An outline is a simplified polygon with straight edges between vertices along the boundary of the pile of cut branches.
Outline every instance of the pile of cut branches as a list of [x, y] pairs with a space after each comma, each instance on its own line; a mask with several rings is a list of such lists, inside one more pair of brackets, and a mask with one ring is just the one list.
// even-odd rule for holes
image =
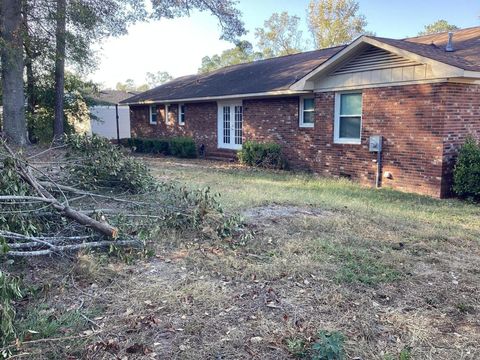
[[[103, 138], [74, 135], [66, 139], [65, 145], [28, 156], [9, 147], [6, 141], [2, 141], [0, 155], [0, 242], [3, 254], [10, 256], [32, 256], [58, 254], [92, 247], [144, 246], [146, 239], [165, 228], [194, 229], [207, 236], [231, 237], [239, 228], [238, 219], [226, 216], [209, 190], [188, 190], [176, 184], [157, 183], [143, 164]], [[50, 153], [62, 154], [53, 158]]]

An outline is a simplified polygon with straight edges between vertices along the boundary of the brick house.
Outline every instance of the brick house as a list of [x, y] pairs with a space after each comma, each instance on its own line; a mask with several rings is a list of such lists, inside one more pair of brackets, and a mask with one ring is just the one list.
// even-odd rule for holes
[[[378, 185], [440, 197], [448, 196], [451, 188], [453, 164], [458, 149], [468, 134], [480, 137], [480, 26], [459, 31], [397, 40], [363, 35], [349, 45], [307, 52], [227, 67], [210, 73], [182, 77], [125, 100], [130, 107], [132, 137], [164, 137], [184, 135], [193, 137], [199, 147], [204, 148], [207, 157], [216, 157], [237, 151], [247, 139], [280, 143], [291, 167], [331, 176], [345, 176], [371, 186]], [[378, 135], [382, 144], [380, 153], [370, 150], [378, 150]]]

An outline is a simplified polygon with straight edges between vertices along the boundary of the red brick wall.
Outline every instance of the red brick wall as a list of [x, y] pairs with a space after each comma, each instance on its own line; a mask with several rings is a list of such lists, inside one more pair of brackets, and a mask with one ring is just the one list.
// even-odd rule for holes
[[313, 156], [317, 140], [313, 137], [315, 133], [311, 129], [299, 127], [298, 108], [299, 101], [298, 97], [284, 97], [278, 98], [244, 100], [244, 140], [271, 141], [281, 144], [284, 149], [284, 153], [291, 167], [301, 169], [313, 170], [314, 166], [314, 160]]
[[466, 137], [470, 135], [480, 140], [480, 85], [452, 84], [445, 85], [445, 93], [444, 97], [445, 107], [445, 120], [443, 132], [444, 141], [443, 145], [444, 159], [442, 189], [442, 194], [449, 195], [451, 191], [452, 175], [454, 165], [458, 150], [465, 141]]
[[[273, 141], [281, 144], [291, 167], [313, 171], [322, 175], [347, 176], [364, 184], [374, 186], [376, 170], [376, 154], [368, 151], [368, 140], [371, 135], [383, 135], [383, 172], [387, 171], [393, 174], [393, 179], [382, 179], [382, 186], [395, 188], [439, 197], [446, 195], [451, 187], [451, 172], [458, 147], [462, 144], [467, 134], [471, 133], [480, 136], [480, 86], [442, 83], [363, 89], [362, 144], [335, 144], [333, 140], [334, 116], [334, 92], [317, 93], [315, 103], [315, 128], [299, 128], [298, 97], [291, 97], [244, 100], [244, 139], [254, 139], [258, 141]], [[161, 137], [173, 135], [190, 135], [199, 143], [207, 144], [207, 153], [217, 149], [217, 106], [215, 102], [204, 103], [186, 104], [186, 127], [177, 126], [176, 117], [177, 106], [171, 106], [171, 124], [167, 125], [159, 119], [159, 125], [148, 125], [148, 107], [131, 107], [132, 136], [148, 136]]]
[[132, 137], [155, 137], [160, 138], [172, 136], [191, 136], [196, 142], [198, 146], [205, 144], [207, 152], [215, 151], [217, 147], [217, 107], [216, 102], [207, 102], [203, 103], [190, 103], [185, 105], [185, 125], [179, 125], [177, 120], [178, 104], [169, 104], [169, 110], [168, 123], [165, 122], [165, 109], [164, 105], [158, 105], [159, 114], [156, 126], [149, 123], [149, 107], [145, 105], [133, 106], [130, 107], [131, 129]]

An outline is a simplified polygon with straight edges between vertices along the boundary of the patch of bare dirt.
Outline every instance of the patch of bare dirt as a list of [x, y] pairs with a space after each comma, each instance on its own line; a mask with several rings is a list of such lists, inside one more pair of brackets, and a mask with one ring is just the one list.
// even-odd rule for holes
[[248, 209], [242, 212], [241, 215], [251, 222], [256, 223], [262, 222], [266, 220], [273, 220], [296, 217], [300, 216], [303, 217], [325, 217], [333, 215], [333, 212], [318, 208], [310, 208], [297, 206], [273, 205], [268, 205], [264, 206], [256, 207]]

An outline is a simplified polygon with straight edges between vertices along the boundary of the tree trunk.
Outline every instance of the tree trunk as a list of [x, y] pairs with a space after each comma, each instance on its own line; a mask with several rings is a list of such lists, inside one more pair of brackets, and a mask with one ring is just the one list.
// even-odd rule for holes
[[65, 66], [66, 44], [65, 35], [66, 37], [66, 0], [57, 0], [56, 19], [56, 44], [55, 67], [55, 107], [54, 130], [54, 139], [60, 139], [64, 134], [64, 86]]
[[1, 28], [2, 42], [1, 51], [2, 73], [3, 105], [3, 125], [5, 134], [10, 140], [19, 145], [25, 145], [27, 140], [26, 133], [26, 126], [24, 106], [24, 94], [23, 71], [24, 67], [22, 30], [21, 1], [15, 0], [1, 0]]
[[26, 86], [27, 108], [27, 112], [32, 115], [34, 113], [36, 104], [35, 83], [34, 71], [33, 70], [34, 52], [32, 48], [32, 43], [29, 32], [28, 16], [29, 6], [29, 1], [22, 1], [22, 5], [24, 34], [25, 65], [26, 71], [26, 77], [27, 81]]

